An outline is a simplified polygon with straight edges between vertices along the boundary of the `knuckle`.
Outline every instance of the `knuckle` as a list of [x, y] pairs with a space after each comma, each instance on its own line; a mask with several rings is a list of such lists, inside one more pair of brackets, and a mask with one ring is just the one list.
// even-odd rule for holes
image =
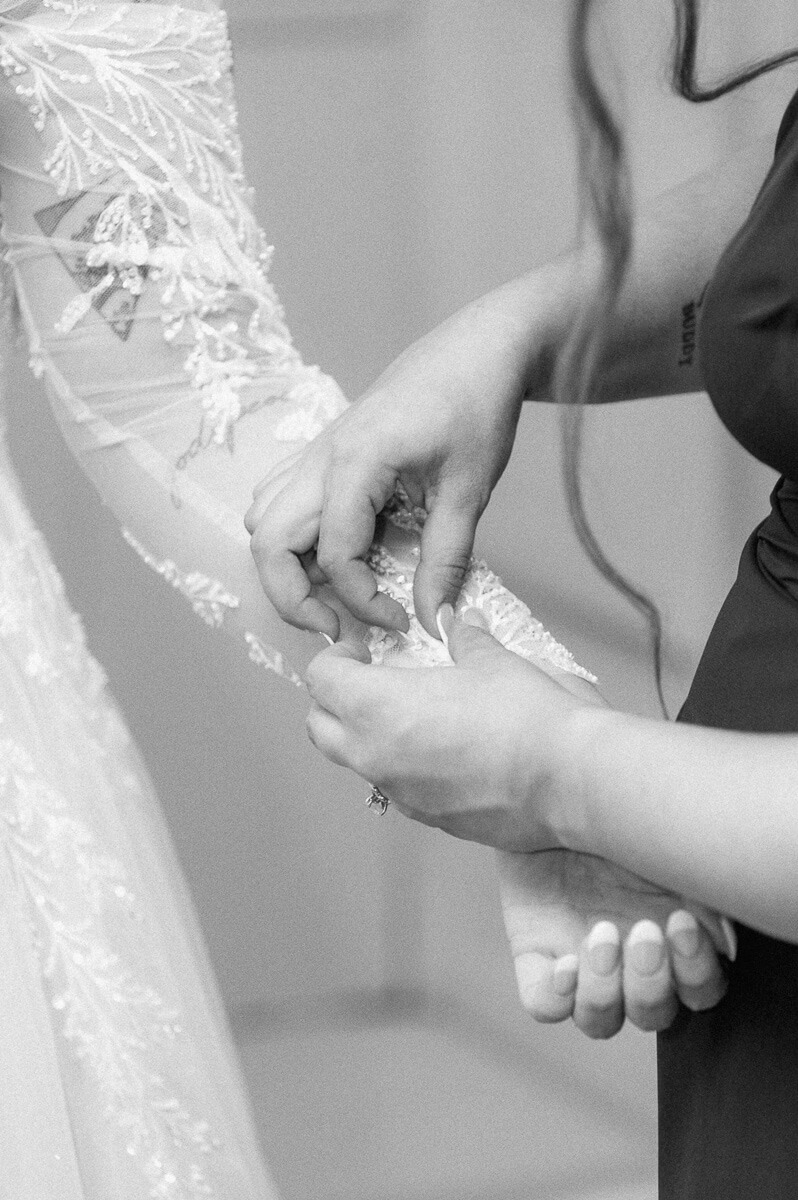
[[327, 536], [323, 543], [319, 543], [316, 553], [316, 564], [324, 574], [330, 576], [336, 573], [342, 563], [342, 554], [340, 546], [335, 538]]
[[268, 560], [271, 555], [273, 543], [272, 532], [262, 515], [257, 521], [247, 526], [250, 532], [250, 550], [256, 558], [262, 561]]
[[297, 615], [292, 605], [287, 602], [282, 596], [279, 591], [271, 587], [268, 580], [262, 580], [263, 586], [270, 602], [280, 617], [284, 620], [290, 623], [294, 623], [297, 619]]
[[447, 588], [454, 587], [459, 589], [462, 583], [469, 565], [470, 557], [464, 553], [460, 555], [453, 555], [443, 561], [438, 561], [433, 568], [432, 574], [439, 584]]
[[305, 681], [309, 694], [314, 701], [317, 701], [321, 692], [323, 683], [325, 676], [325, 669], [323, 663], [316, 659], [312, 660], [308, 665], [305, 671]]

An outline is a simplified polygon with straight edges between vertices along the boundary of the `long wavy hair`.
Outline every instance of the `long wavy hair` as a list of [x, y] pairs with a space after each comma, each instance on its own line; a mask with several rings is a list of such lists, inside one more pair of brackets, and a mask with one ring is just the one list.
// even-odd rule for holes
[[[585, 406], [595, 395], [606, 342], [629, 263], [632, 246], [632, 216], [631, 189], [622, 130], [598, 80], [588, 45], [595, 0], [573, 0], [569, 53], [574, 115], [578, 142], [582, 223], [598, 240], [603, 262], [598, 285], [584, 302], [558, 358], [554, 381], [554, 397], [562, 406], [564, 480], [570, 515], [581, 545], [602, 576], [631, 603], [647, 622], [651, 640], [657, 693], [664, 715], [668, 715], [663, 690], [662, 667], [663, 627], [658, 605], [609, 560], [595, 535], [585, 509], [581, 471]], [[672, 50], [671, 83], [674, 91], [692, 103], [709, 102], [788, 62], [798, 60], [798, 47], [757, 62], [714, 83], [702, 86], [696, 77], [700, 21], [700, 0], [673, 0], [675, 28]]]

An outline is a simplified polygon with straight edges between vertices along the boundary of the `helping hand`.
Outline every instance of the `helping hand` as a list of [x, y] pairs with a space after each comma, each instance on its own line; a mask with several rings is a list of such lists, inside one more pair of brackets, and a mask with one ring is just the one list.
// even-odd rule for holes
[[[568, 760], [559, 745], [570, 714], [587, 705], [604, 705], [598, 691], [583, 680], [548, 667], [544, 671], [504, 648], [483, 629], [453, 619], [449, 608], [448, 643], [455, 666], [415, 669], [368, 666], [369, 654], [361, 644], [340, 643], [321, 652], [310, 665], [305, 677], [313, 703], [307, 722], [310, 739], [327, 757], [377, 784], [403, 814], [456, 836], [514, 852], [558, 848], [557, 819], [568, 798], [568, 781], [562, 779], [561, 760]], [[472, 609], [465, 618], [479, 619]]]
[[[644, 1029], [664, 1029], [674, 1017], [678, 999], [695, 1010], [713, 1006], [726, 990], [717, 952], [734, 953], [718, 917], [700, 905], [687, 905], [699, 922], [694, 928], [682, 900], [595, 856], [563, 849], [548, 818], [562, 802], [551, 748], [557, 745], [555, 732], [581, 704], [604, 705], [597, 690], [583, 680], [550, 667], [540, 670], [504, 649], [484, 631], [458, 621], [449, 624], [449, 647], [456, 666], [413, 671], [365, 666], [369, 656], [362, 646], [337, 645], [319, 655], [309, 669], [308, 684], [315, 703], [307, 721], [310, 738], [329, 758], [378, 783], [402, 813], [450, 833], [514, 851], [500, 856], [503, 906], [523, 1004], [537, 1020], [558, 1021], [571, 1017], [590, 1037], [606, 1037], [618, 1031], [626, 1017]], [[603, 957], [610, 964], [603, 975], [596, 965]]]
[[260, 484], [244, 521], [252, 537], [252, 550], [264, 589], [282, 618], [299, 627], [339, 637], [339, 616], [316, 589], [327, 582], [352, 615], [366, 624], [407, 630], [407, 618], [401, 606], [377, 590], [376, 580], [363, 560], [374, 538], [376, 519], [401, 483], [412, 504], [427, 510], [414, 586], [415, 610], [422, 625], [436, 638], [435, 615], [442, 601], [455, 602], [470, 558], [476, 525], [511, 452], [523, 394], [525, 360], [510, 335], [474, 305], [458, 314], [405, 351], [366, 394], [309, 444]]

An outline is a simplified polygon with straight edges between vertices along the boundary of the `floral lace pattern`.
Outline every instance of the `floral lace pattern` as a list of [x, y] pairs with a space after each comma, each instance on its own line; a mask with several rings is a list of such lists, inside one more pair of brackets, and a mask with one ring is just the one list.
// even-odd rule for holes
[[[0, 67], [29, 111], [38, 132], [55, 129], [55, 143], [42, 164], [62, 197], [77, 195], [92, 187], [109, 193], [105, 208], [88, 236], [84, 259], [96, 282], [69, 302], [57, 330], [70, 332], [110, 289], [121, 288], [135, 298], [149, 278], [160, 288], [165, 340], [189, 339], [184, 371], [202, 396], [204, 418], [193, 449], [231, 442], [235, 423], [253, 409], [241, 398], [244, 387], [255, 379], [269, 384], [269, 398], [291, 401], [280, 437], [312, 436], [346, 405], [336, 385], [315, 368], [305, 366], [294, 348], [278, 301], [266, 275], [272, 252], [252, 215], [250, 190], [245, 185], [229, 74], [230, 54], [225, 15], [218, 11], [195, 11], [179, 6], [149, 5], [144, 15], [128, 3], [98, 5], [74, 0], [49, 0], [42, 11], [20, 23], [0, 14], [0, 34], [18, 34], [0, 39]], [[97, 84], [86, 100], [85, 83]]]
[[[548, 633], [523, 602], [505, 588], [500, 578], [483, 562], [472, 558], [455, 611], [460, 616], [469, 609], [476, 609], [481, 615], [489, 632], [506, 648], [533, 662], [547, 662], [559, 669], [596, 683], [596, 677], [575, 662], [572, 654]], [[413, 571], [404, 569], [383, 547], [372, 547], [367, 562], [381, 579], [380, 589], [402, 604], [411, 619], [408, 634], [374, 628], [370, 631], [369, 646], [373, 663], [390, 665], [404, 658], [407, 663], [434, 666], [452, 664], [446, 646], [428, 634], [415, 617], [412, 594]]]
[[171, 559], [157, 560], [142, 546], [128, 530], [122, 529], [122, 535], [127, 543], [136, 551], [146, 564], [188, 599], [193, 611], [208, 625], [216, 629], [222, 625], [226, 611], [239, 608], [240, 599], [227, 591], [222, 584], [198, 572], [182, 572]]
[[194, 1118], [171, 1092], [167, 1078], [147, 1066], [140, 1047], [169, 1046], [182, 1032], [179, 1016], [151, 985], [138, 981], [100, 933], [113, 905], [129, 920], [142, 921], [136, 898], [129, 890], [123, 864], [103, 853], [90, 829], [72, 816], [65, 798], [38, 776], [31, 756], [14, 740], [0, 738], [0, 812], [7, 828], [6, 849], [31, 907], [33, 935], [53, 1009], [60, 1017], [63, 1034], [95, 1078], [108, 1116], [124, 1133], [126, 1154], [140, 1162], [152, 1196], [168, 1200], [199, 1200], [214, 1195], [203, 1162], [220, 1144], [204, 1120]]
[[[338, 386], [316, 367], [304, 364], [294, 347], [267, 272], [272, 252], [252, 215], [250, 190], [245, 184], [230, 77], [230, 50], [224, 13], [150, 4], [144, 13], [130, 4], [51, 0], [33, 16], [19, 21], [0, 15], [0, 67], [30, 112], [36, 130], [52, 144], [42, 164], [63, 202], [37, 215], [45, 238], [52, 237], [64, 211], [89, 188], [102, 198], [102, 209], [60, 253], [80, 289], [64, 308], [54, 332], [68, 336], [95, 309], [103, 313], [113, 297], [114, 329], [123, 340], [130, 335], [138, 300], [149, 283], [159, 290], [164, 342], [184, 348], [183, 370], [201, 402], [200, 428], [173, 465], [178, 473], [208, 446], [233, 446], [236, 423], [269, 403], [277, 417], [270, 436], [279, 441], [304, 442], [313, 438], [347, 406]], [[148, 564], [185, 595], [200, 618], [216, 627], [239, 602], [230, 587], [157, 557], [127, 532], [126, 538]], [[260, 642], [249, 657], [295, 682], [280, 652]], [[37, 331], [29, 329], [31, 367], [38, 376], [47, 373], [47, 355]], [[246, 389], [257, 382], [257, 395], [250, 399]]]
[[[29, 0], [13, 5], [0, 1], [0, 67], [12, 97], [29, 113], [55, 203], [32, 214], [39, 231], [6, 232], [7, 256], [19, 284], [22, 261], [54, 259], [58, 316], [27, 320], [32, 368], [54, 382], [65, 347], [92, 348], [88, 319], [99, 313], [113, 329], [108, 384], [125, 394], [150, 385], [132, 353], [116, 378], [113, 355], [151, 300], [155, 336], [146, 344], [156, 382], [189, 417], [165, 462], [173, 478], [207, 450], [235, 451], [241, 421], [267, 405], [274, 420], [268, 436], [300, 446], [316, 437], [347, 405], [334, 381], [300, 360], [268, 276], [271, 252], [253, 216], [243, 173], [230, 78], [230, 53], [224, 14], [170, 4], [77, 0]], [[227, 1158], [221, 1141], [170, 1075], [169, 1063], [181, 1054], [183, 1017], [169, 1001], [155, 962], [142, 950], [140, 974], [122, 952], [146, 926], [145, 896], [137, 896], [121, 855], [110, 854], [90, 815], [82, 819], [80, 787], [68, 798], [55, 771], [43, 772], [34, 747], [0, 723], [0, 830], [27, 908], [52, 1011], [123, 1143], [125, 1153], [142, 1171], [153, 1200], [198, 1200], [216, 1196], [214, 1165]], [[72, 718], [83, 731], [76, 749], [88, 762], [121, 759], [126, 737], [105, 694], [103, 674], [86, 650], [79, 624], [69, 613], [45, 553], [33, 534], [0, 553], [0, 639], [15, 680], [43, 710], [58, 696], [51, 713], [61, 735]], [[483, 610], [492, 631], [513, 650], [589, 677], [483, 564], [472, 563], [460, 603]], [[246, 578], [235, 587], [152, 550], [127, 531], [127, 543], [214, 628], [244, 620]], [[407, 637], [370, 631], [374, 662], [446, 663], [447, 651], [413, 619]], [[119, 427], [101, 417], [62, 373], [61, 384], [74, 403], [67, 416], [86, 438], [114, 448], [135, 437], [137, 413]], [[376, 546], [369, 560], [387, 590], [412, 613], [412, 567]], [[247, 630], [243, 633], [252, 663], [301, 687], [302, 681], [280, 652]], [[399, 530], [416, 531], [421, 514], [408, 509], [399, 495], [389, 517]], [[24, 159], [18, 175], [43, 185]], [[85, 393], [106, 385], [87, 371]], [[161, 453], [141, 436], [140, 456]], [[63, 234], [70, 212], [78, 223], [70, 238]], [[185, 1080], [196, 1062], [187, 1050]], [[154, 468], [147, 485], [164, 483]], [[25, 287], [17, 293], [25, 314]]]
[[[181, 1041], [181, 1016], [149, 981], [139, 980], [115, 947], [111, 931], [122, 923], [146, 939], [148, 920], [120, 859], [105, 850], [96, 832], [76, 812], [60, 790], [42, 774], [32, 753], [9, 731], [6, 716], [0, 712], [0, 835], [29, 916], [31, 932], [52, 1009], [64, 1036], [94, 1080], [107, 1117], [118, 1130], [128, 1158], [139, 1163], [152, 1197], [161, 1200], [204, 1200], [215, 1195], [206, 1165], [221, 1144], [204, 1118], [193, 1116], [169, 1083], [169, 1049]], [[130, 740], [104, 694], [105, 676], [86, 649], [82, 626], [64, 601], [63, 586], [39, 534], [31, 529], [23, 538], [6, 545], [0, 555], [0, 635], [5, 660], [50, 695], [53, 706], [84, 715], [81, 754], [100, 763], [111, 753], [120, 760]], [[139, 785], [136, 776], [128, 773], [123, 782], [135, 799]], [[43, 624], [36, 613], [50, 612], [53, 626]]]

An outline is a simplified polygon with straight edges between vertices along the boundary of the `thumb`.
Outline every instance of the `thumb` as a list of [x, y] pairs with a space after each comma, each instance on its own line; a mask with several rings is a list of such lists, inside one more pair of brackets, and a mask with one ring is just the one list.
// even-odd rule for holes
[[448, 649], [453, 661], [457, 664], [482, 669], [495, 669], [509, 652], [489, 633], [484, 619], [476, 609], [467, 609], [461, 619], [455, 619], [453, 614], [449, 617], [448, 606], [444, 605], [441, 611], [441, 626], [448, 639]]

